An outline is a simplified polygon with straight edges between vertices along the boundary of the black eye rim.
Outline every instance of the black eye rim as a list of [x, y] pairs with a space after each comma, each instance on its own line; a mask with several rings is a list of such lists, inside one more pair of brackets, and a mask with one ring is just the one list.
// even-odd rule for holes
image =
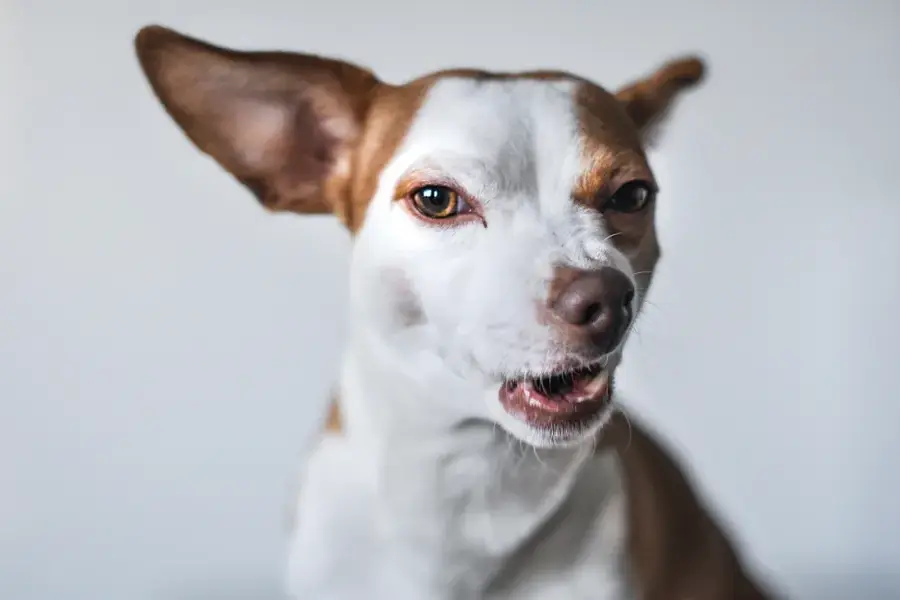
[[[642, 212], [655, 201], [657, 190], [655, 186], [649, 181], [636, 179], [627, 182], [618, 187], [602, 204], [600, 209], [604, 214], [606, 211], [624, 214], [632, 214]], [[639, 201], [635, 201], [635, 195], [638, 191], [643, 192], [643, 199]]]

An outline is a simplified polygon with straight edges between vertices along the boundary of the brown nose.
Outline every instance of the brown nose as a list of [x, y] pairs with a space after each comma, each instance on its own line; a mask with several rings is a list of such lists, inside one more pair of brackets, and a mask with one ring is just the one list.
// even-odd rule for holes
[[553, 299], [550, 308], [553, 314], [564, 323], [577, 328], [584, 335], [588, 336], [591, 342], [606, 352], [612, 351], [621, 341], [633, 316], [632, 304], [634, 297], [635, 289], [631, 281], [621, 270], [611, 267], [603, 267], [599, 270], [585, 271], [577, 271]]

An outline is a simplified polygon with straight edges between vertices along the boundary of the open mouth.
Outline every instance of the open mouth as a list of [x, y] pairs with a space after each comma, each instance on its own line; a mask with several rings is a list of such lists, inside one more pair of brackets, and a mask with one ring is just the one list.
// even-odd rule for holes
[[595, 365], [590, 367], [539, 376], [508, 380], [504, 383], [499, 392], [501, 404], [507, 412], [536, 427], [570, 424], [571, 425], [581, 424], [594, 418], [608, 405], [611, 386], [611, 375], [602, 365]]

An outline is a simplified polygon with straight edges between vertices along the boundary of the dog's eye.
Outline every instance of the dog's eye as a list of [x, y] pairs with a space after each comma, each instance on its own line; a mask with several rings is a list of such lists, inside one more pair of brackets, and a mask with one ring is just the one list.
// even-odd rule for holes
[[445, 186], [429, 185], [414, 191], [411, 197], [414, 206], [423, 216], [433, 219], [446, 219], [457, 215], [464, 211], [466, 207], [465, 203], [457, 192]]
[[654, 193], [653, 189], [648, 183], [641, 181], [632, 181], [623, 185], [601, 205], [601, 212], [612, 211], [623, 213], [633, 213], [641, 211], [650, 203], [653, 198]]

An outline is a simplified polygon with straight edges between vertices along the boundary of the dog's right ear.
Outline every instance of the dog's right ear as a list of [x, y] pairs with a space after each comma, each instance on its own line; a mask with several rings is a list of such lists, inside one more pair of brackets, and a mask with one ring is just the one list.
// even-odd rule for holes
[[645, 144], [652, 144], [659, 132], [659, 127], [665, 119], [676, 100], [684, 92], [696, 86], [704, 79], [706, 68], [703, 59], [693, 56], [685, 56], [660, 66], [653, 74], [633, 82], [618, 90], [615, 95], [637, 128]]
[[352, 149], [361, 132], [368, 104], [379, 82], [371, 72], [345, 62], [308, 55], [279, 52], [242, 52], [220, 48], [160, 26], [148, 26], [139, 31], [134, 42], [141, 66], [161, 104], [194, 144], [247, 186], [264, 206], [272, 210], [309, 214], [334, 212], [342, 217]]

